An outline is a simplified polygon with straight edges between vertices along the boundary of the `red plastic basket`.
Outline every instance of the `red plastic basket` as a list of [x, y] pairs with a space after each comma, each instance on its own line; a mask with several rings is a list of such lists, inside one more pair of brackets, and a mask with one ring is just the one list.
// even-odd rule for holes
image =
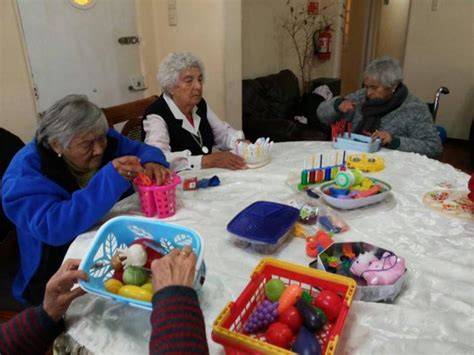
[[140, 200], [141, 210], [148, 217], [152, 217], [156, 216], [159, 218], [165, 218], [174, 215], [176, 211], [176, 186], [181, 183], [181, 178], [174, 173], [171, 182], [165, 185], [157, 185], [149, 186], [137, 185]]
[[230, 302], [221, 312], [213, 323], [212, 339], [216, 342], [222, 344], [227, 354], [294, 354], [292, 352], [265, 342], [263, 334], [250, 335], [244, 334], [243, 327], [245, 323], [255, 309], [265, 298], [265, 285], [268, 280], [277, 278], [288, 284], [297, 284], [314, 296], [322, 289], [333, 291], [340, 295], [343, 300], [343, 304], [336, 320], [328, 324], [325, 330], [327, 334], [324, 341], [320, 341], [322, 353], [328, 355], [334, 353], [356, 289], [356, 282], [350, 278], [321, 271], [314, 269], [273, 259], [267, 258], [261, 261], [254, 271], [248, 284], [235, 302]]

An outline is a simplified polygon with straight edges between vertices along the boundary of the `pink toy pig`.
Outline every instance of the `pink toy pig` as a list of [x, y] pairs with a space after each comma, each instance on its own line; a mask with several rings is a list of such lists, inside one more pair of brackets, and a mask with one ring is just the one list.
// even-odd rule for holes
[[351, 266], [350, 271], [355, 275], [364, 278], [367, 282], [367, 284], [372, 286], [381, 285], [392, 285], [402, 276], [405, 271], [405, 258], [396, 256], [393, 253], [385, 252], [380, 260], [372, 253], [365, 253], [358, 256]]

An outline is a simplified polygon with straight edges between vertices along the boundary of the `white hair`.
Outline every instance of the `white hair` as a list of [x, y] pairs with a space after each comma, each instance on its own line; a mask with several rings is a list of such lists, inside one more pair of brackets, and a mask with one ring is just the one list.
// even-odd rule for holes
[[396, 59], [389, 57], [382, 57], [374, 60], [367, 66], [364, 73], [364, 77], [373, 79], [380, 83], [383, 87], [390, 88], [399, 84], [403, 79], [402, 70], [399, 63]]
[[63, 150], [68, 146], [74, 136], [81, 133], [90, 131], [100, 133], [106, 133], [108, 125], [105, 116], [100, 108], [88, 100], [87, 96], [74, 94], [68, 95], [59, 100], [46, 110], [44, 114], [39, 118], [36, 136], [37, 142], [46, 148], [50, 148], [51, 142], [57, 142]]
[[171, 53], [161, 62], [157, 76], [157, 79], [160, 85], [163, 92], [169, 94], [171, 90], [175, 87], [178, 82], [180, 71], [191, 68], [198, 68], [201, 72], [204, 82], [204, 67], [201, 61], [196, 57], [192, 54], [188, 52], [177, 53], [177, 52]]

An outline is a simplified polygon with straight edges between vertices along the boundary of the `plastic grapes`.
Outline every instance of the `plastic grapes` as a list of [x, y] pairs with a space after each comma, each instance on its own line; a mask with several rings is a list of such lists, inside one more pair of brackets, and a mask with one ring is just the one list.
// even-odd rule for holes
[[255, 310], [251, 315], [247, 321], [244, 326], [244, 332], [250, 334], [266, 328], [269, 324], [276, 320], [278, 316], [278, 302], [271, 303], [270, 301], [264, 300]]

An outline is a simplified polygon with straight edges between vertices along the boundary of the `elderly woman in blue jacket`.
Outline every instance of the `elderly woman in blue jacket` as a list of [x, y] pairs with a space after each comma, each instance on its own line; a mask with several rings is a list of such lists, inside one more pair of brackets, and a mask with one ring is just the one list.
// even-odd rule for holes
[[433, 122], [432, 117], [426, 104], [410, 93], [402, 81], [403, 77], [401, 67], [395, 59], [388, 57], [382, 57], [375, 60], [368, 65], [364, 73], [364, 88], [344, 97], [339, 96], [321, 103], [317, 110], [317, 114], [321, 121], [328, 125], [342, 117], [352, 122], [353, 132], [371, 135], [373, 139], [380, 138], [383, 146], [391, 149], [418, 153], [431, 157], [435, 157], [441, 154], [442, 148], [440, 137]]
[[54, 104], [40, 119], [35, 139], [19, 151], [13, 159], [3, 178], [2, 195], [4, 209], [7, 216], [16, 226], [21, 257], [21, 266], [13, 284], [13, 294], [18, 300], [36, 305], [42, 302], [47, 281], [59, 267], [70, 244], [76, 236], [86, 231], [99, 221], [117, 201], [133, 192], [131, 182], [137, 173], [144, 172], [159, 184], [169, 177], [168, 164], [161, 150], [141, 143], [132, 141], [112, 129], [107, 129], [107, 122], [101, 110], [84, 96], [76, 95], [68, 95]]

